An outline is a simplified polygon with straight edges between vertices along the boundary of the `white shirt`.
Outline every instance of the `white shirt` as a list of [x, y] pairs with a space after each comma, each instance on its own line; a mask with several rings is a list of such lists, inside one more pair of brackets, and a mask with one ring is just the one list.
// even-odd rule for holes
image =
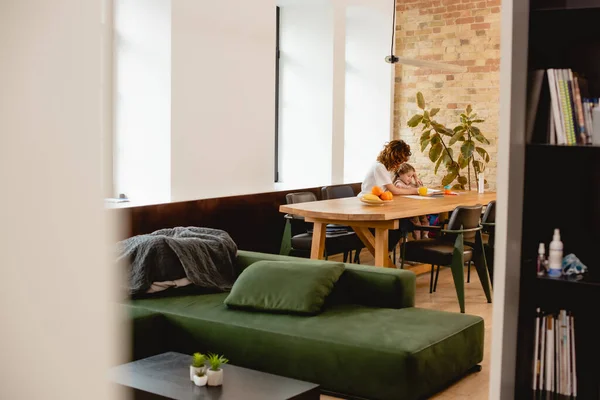
[[376, 162], [369, 170], [366, 175], [362, 183], [360, 196], [371, 193], [373, 186], [379, 186], [382, 190], [387, 191], [385, 186], [388, 184], [392, 184], [392, 173], [388, 171], [384, 165], [380, 162]]

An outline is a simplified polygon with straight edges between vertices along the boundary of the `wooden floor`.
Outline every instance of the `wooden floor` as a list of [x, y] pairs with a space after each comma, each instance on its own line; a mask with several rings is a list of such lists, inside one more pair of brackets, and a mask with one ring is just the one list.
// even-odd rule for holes
[[[492, 304], [487, 303], [483, 290], [473, 266], [471, 277], [471, 282], [465, 285], [465, 303], [466, 313], [481, 316], [485, 322], [484, 361], [480, 364], [483, 368], [481, 372], [470, 374], [443, 391], [431, 398], [437, 400], [460, 400], [464, 399], [483, 400], [488, 399], [490, 357], [492, 322]], [[417, 276], [416, 307], [455, 312], [460, 312], [451, 274], [449, 268], [442, 268], [439, 275], [437, 291], [429, 295], [429, 272]], [[364, 250], [361, 257], [361, 264], [373, 264], [373, 258]], [[428, 266], [419, 266], [414, 268], [417, 274], [425, 270], [431, 271]], [[333, 397], [322, 395], [320, 400], [335, 400]], [[465, 280], [467, 271], [465, 267]]]

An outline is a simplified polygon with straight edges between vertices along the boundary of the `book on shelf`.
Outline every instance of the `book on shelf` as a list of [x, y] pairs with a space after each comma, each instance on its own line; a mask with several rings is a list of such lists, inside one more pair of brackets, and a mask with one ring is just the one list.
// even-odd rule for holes
[[558, 394], [573, 397], [577, 397], [577, 379], [575, 343], [575, 321], [573, 315], [565, 310], [561, 310], [557, 313], [545, 313], [538, 308], [536, 311], [533, 368], [533, 377], [532, 388], [534, 392], [544, 392], [548, 394]]
[[588, 82], [570, 69], [550, 69], [546, 70], [535, 70], [530, 73], [528, 89], [526, 124], [526, 143], [544, 143], [562, 145], [587, 145], [591, 144], [600, 146], [600, 126], [594, 127], [594, 116], [596, 116], [596, 125], [600, 125], [598, 118], [600, 114], [593, 111], [598, 108], [598, 98], [589, 98]]

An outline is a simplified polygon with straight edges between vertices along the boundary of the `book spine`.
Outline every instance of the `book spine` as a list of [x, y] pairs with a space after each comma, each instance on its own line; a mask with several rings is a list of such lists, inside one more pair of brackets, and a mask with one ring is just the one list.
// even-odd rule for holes
[[566, 138], [564, 129], [564, 125], [562, 117], [561, 104], [559, 94], [556, 70], [552, 69], [548, 69], [547, 72], [550, 91], [551, 102], [552, 110], [551, 114], [552, 114], [554, 121], [554, 126], [556, 133], [556, 144], [561, 145], [566, 144]]
[[587, 134], [583, 109], [582, 99], [577, 77], [573, 75], [571, 70], [571, 76], [574, 94], [574, 101], [576, 109], [577, 120], [579, 128], [579, 141], [582, 145], [587, 143]]
[[547, 318], [546, 336], [546, 392], [552, 392], [553, 390], [554, 364], [553, 366], [554, 354], [553, 318], [550, 314]]
[[545, 366], [546, 356], [546, 335], [547, 317], [543, 316], [539, 334], [540, 334], [541, 345], [540, 358], [541, 359], [540, 366], [540, 377], [538, 386], [540, 391], [544, 390], [545, 386], [545, 372], [546, 364]]
[[532, 388], [535, 392], [537, 388], [537, 383], [540, 371], [540, 365], [538, 357], [539, 353], [540, 333], [540, 308], [537, 308], [536, 312], [535, 325], [535, 338], [534, 347], [533, 370], [533, 376]]
[[567, 143], [569, 145], [573, 145], [576, 143], [575, 136], [574, 122], [572, 116], [571, 99], [570, 101], [569, 94], [568, 85], [565, 74], [565, 70], [558, 70], [559, 95], [562, 107], [562, 112], [566, 135]]
[[571, 331], [571, 346], [572, 368], [572, 388], [573, 386], [572, 395], [573, 397], [577, 397], [577, 383], [576, 360], [576, 356], [575, 333], [575, 325], [574, 316], [569, 316], [571, 325], [570, 327]]

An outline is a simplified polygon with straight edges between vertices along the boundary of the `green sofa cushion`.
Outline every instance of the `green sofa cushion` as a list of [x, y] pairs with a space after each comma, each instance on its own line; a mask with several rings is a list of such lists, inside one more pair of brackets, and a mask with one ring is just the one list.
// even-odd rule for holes
[[315, 314], [320, 312], [326, 298], [331, 292], [336, 282], [344, 270], [344, 263], [302, 263], [291, 261], [260, 261], [251, 265], [242, 272], [236, 281], [229, 295], [225, 300], [226, 305], [233, 308], [248, 309], [264, 311], [289, 312], [303, 314]]
[[419, 399], [437, 392], [483, 360], [484, 322], [477, 316], [414, 308], [375, 308], [352, 304], [326, 306], [319, 315], [309, 316], [249, 312], [227, 308], [222, 302], [228, 294], [211, 295], [174, 297], [132, 301], [133, 306], [163, 313], [173, 328], [169, 333], [168, 341], [173, 351], [191, 353], [195, 351], [223, 353], [236, 365], [321, 384], [325, 390], [372, 399]]

